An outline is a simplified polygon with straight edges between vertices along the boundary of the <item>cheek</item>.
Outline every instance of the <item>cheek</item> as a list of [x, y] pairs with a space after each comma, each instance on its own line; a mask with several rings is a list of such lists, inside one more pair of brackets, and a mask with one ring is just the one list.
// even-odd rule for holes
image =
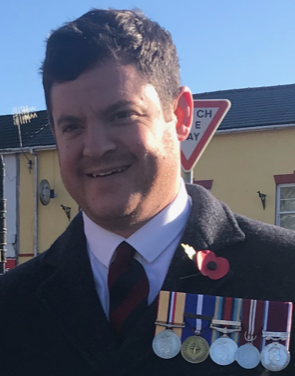
[[138, 132], [136, 136], [136, 143], [135, 143], [139, 152], [144, 153], [156, 153], [159, 148], [161, 147], [162, 143], [163, 135], [157, 129], [153, 128], [154, 129], [145, 129]]
[[73, 153], [66, 149], [63, 149], [59, 154], [59, 161], [61, 173], [63, 180], [68, 180], [76, 173], [78, 165], [77, 159], [74, 153]]
[[59, 143], [58, 151], [60, 163], [62, 165], [68, 165], [75, 164], [78, 159], [79, 148], [78, 144], [72, 141], [70, 142], [65, 142]]

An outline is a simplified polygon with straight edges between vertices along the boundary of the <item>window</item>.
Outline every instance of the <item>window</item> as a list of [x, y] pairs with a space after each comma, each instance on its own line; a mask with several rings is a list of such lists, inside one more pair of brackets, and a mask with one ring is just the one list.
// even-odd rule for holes
[[277, 206], [276, 225], [289, 229], [290, 229], [295, 231], [295, 184], [287, 184], [277, 184]]
[[193, 183], [194, 184], [200, 185], [209, 191], [211, 191], [213, 183], [213, 180], [194, 180]]

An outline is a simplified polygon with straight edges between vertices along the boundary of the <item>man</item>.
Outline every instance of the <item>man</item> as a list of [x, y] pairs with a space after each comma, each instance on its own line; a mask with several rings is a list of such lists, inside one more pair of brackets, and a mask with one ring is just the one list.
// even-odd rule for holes
[[[266, 300], [295, 301], [293, 264], [295, 237], [294, 233], [232, 214], [229, 209], [200, 187], [184, 185], [180, 177], [180, 142], [187, 138], [192, 120], [192, 97], [188, 88], [180, 85], [177, 53], [169, 32], [137, 12], [110, 10], [92, 10], [73, 22], [69, 23], [52, 33], [47, 43], [46, 57], [43, 66], [43, 82], [51, 128], [56, 140], [62, 179], [68, 191], [82, 209], [64, 233], [45, 253], [1, 277], [0, 282], [0, 317], [2, 325], [0, 340], [0, 369], [3, 375], [69, 375], [73, 376], [116, 375], [262, 375], [262, 365], [250, 370], [243, 369], [235, 362], [227, 366], [216, 365], [209, 357], [202, 363], [194, 364], [185, 361], [180, 354], [171, 359], [163, 359], [155, 354], [152, 349], [160, 290]], [[229, 261], [231, 271], [221, 279], [214, 280], [200, 274], [195, 263], [186, 254], [180, 243], [188, 244], [196, 250], [209, 250]], [[279, 374], [294, 375], [295, 365], [292, 352], [290, 365]], [[295, 349], [293, 333], [291, 351]]]

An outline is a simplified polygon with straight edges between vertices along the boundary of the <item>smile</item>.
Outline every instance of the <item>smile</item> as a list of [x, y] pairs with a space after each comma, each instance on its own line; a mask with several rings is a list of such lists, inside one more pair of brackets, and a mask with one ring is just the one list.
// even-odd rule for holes
[[97, 173], [88, 174], [89, 177], [94, 178], [109, 176], [114, 174], [121, 173], [129, 169], [130, 165], [126, 166], [125, 166], [112, 169]]

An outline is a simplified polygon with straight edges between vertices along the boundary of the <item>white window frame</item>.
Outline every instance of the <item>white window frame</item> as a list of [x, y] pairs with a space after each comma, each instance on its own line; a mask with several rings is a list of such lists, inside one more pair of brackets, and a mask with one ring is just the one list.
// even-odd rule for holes
[[291, 187], [291, 186], [295, 187], [295, 183], [289, 183], [287, 184], [278, 184], [276, 190], [276, 218], [275, 223], [276, 225], [281, 227], [280, 224], [280, 215], [283, 214], [295, 214], [295, 211], [291, 211], [283, 212], [280, 211], [280, 206], [281, 194], [280, 188], [285, 187]]

